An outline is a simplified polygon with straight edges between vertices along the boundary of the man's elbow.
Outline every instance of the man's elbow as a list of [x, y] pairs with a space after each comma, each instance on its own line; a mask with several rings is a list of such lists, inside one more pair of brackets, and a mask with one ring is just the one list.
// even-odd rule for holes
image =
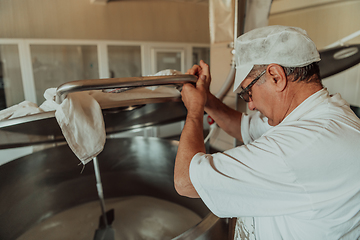
[[179, 195], [191, 198], [199, 198], [199, 196], [191, 182], [187, 181], [183, 180], [185, 179], [174, 178], [174, 186], [176, 191]]
[[181, 180], [175, 178], [174, 181], [174, 186], [177, 193], [182, 196], [186, 196], [186, 190], [184, 186], [184, 185]]

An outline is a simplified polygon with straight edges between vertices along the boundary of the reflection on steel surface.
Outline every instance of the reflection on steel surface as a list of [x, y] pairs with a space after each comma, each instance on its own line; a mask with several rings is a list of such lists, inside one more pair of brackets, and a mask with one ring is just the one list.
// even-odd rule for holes
[[141, 77], [118, 78], [100, 79], [81, 80], [77, 81], [68, 82], [59, 86], [57, 89], [56, 103], [61, 103], [66, 97], [68, 93], [83, 91], [94, 90], [99, 90], [117, 88], [131, 88], [152, 86], [171, 85], [182, 85], [186, 83], [196, 83], [197, 77], [193, 75], [184, 74], [184, 75], [157, 76]]
[[356, 45], [343, 46], [327, 49], [321, 50], [319, 51], [321, 59], [319, 63], [320, 73], [321, 78], [325, 78], [333, 75], [343, 71], [359, 63], [360, 61], [360, 52], [358, 49], [360, 48], [360, 44], [354, 44]]
[[[61, 212], [82, 204], [97, 200], [97, 195], [95, 183], [94, 169], [92, 165], [87, 165], [81, 174], [82, 166], [78, 165], [79, 161], [67, 145], [43, 150], [7, 163], [0, 167], [0, 174], [2, 181], [0, 181], [0, 239], [15, 239], [36, 224]], [[173, 185], [173, 170], [178, 142], [151, 138], [135, 137], [137, 138], [108, 139], [103, 152], [98, 157], [102, 178], [105, 199], [135, 196], [139, 195], [152, 197], [168, 201], [186, 208], [203, 218], [202, 222], [187, 231], [176, 239], [228, 239], [229, 228], [225, 221], [212, 215], [200, 199], [192, 199], [179, 196], [176, 192]]]
[[[103, 110], [103, 115], [107, 134], [108, 133], [113, 133], [151, 126], [170, 123], [184, 120], [187, 112], [182, 102], [168, 102], [164, 103], [148, 104], [134, 109], [130, 111], [122, 111], [121, 109]], [[50, 143], [53, 142], [64, 141], [64, 138], [62, 134], [53, 112], [49, 112], [8, 120], [0, 121], [0, 130], [5, 132], [8, 134], [0, 134], [0, 149], [32, 145], [46, 142]], [[31, 135], [30, 137], [25, 135], [27, 134]]]
[[[137, 128], [163, 124], [184, 120], [186, 115], [186, 110], [179, 98], [171, 97], [166, 97], [162, 98], [158, 98], [138, 99], [120, 102], [117, 107], [146, 105], [138, 109], [134, 108], [130, 111], [123, 109], [120, 111], [112, 109], [104, 109], [103, 114], [107, 133], [112, 133], [129, 130]], [[64, 140], [61, 130], [55, 118], [55, 111], [50, 112], [40, 113], [23, 117], [0, 121], [0, 131], [6, 131], [7, 134], [0, 134], [0, 149], [28, 146], [36, 144], [59, 142]], [[82, 80], [65, 83], [57, 88], [57, 101], [60, 102], [65, 98], [68, 93], [80, 91], [95, 90], [117, 88], [133, 88], [149, 86], [155, 86], [170, 85], [181, 86], [186, 83], [196, 83], [197, 79], [195, 75], [182, 75], [162, 76], [142, 77], [120, 78], [102, 79]]]
[[[114, 230], [115, 240], [139, 240], [143, 239], [166, 240], [176, 237], [197, 224], [201, 221], [200, 217], [189, 209], [177, 204], [157, 198], [146, 196], [133, 196], [129, 197], [114, 198], [106, 200], [106, 205], [110, 209], [114, 209], [115, 214], [114, 221], [111, 225]], [[96, 201], [77, 206], [55, 215], [47, 219], [30, 229], [16, 240], [37, 240], [41, 239], [56, 240], [72, 240], [93, 239], [95, 230], [98, 226], [99, 210], [99, 203]]]

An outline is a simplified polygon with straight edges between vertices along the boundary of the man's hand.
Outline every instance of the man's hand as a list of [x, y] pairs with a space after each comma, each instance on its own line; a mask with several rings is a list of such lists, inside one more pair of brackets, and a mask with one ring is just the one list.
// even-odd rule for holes
[[203, 116], [204, 107], [207, 101], [207, 97], [210, 93], [209, 86], [210, 88], [211, 77], [209, 67], [202, 59], [199, 65], [195, 65], [187, 71], [187, 74], [191, 74], [197, 76], [198, 80], [195, 87], [191, 84], [186, 84], [184, 85], [181, 93], [183, 101], [188, 111], [188, 114], [199, 113]]
[[195, 65], [186, 72], [197, 76], [198, 80], [195, 86], [191, 84], [185, 84], [182, 89], [181, 96], [182, 94], [182, 99], [188, 111], [184, 128], [181, 135], [175, 163], [174, 176], [175, 190], [181, 195], [195, 198], [200, 197], [192, 184], [189, 173], [189, 169], [190, 163], [195, 154], [200, 152], [205, 153], [205, 148], [203, 134], [203, 121], [204, 109], [207, 99], [208, 94], [210, 94], [209, 89], [211, 79], [210, 75], [209, 66], [202, 61], [200, 61], [200, 65]]
[[204, 76], [208, 79], [210, 80], [211, 79], [209, 67], [203, 60], [200, 60], [200, 65], [195, 65], [186, 72], [186, 74], [191, 74], [197, 76], [198, 78], [203, 75]]
[[242, 142], [242, 138], [240, 130], [240, 125], [242, 113], [235, 110], [226, 105], [214, 95], [210, 93], [209, 88], [211, 80], [211, 76], [209, 66], [202, 61], [200, 61], [200, 65], [195, 65], [187, 71], [188, 74], [192, 74], [198, 77], [198, 81], [195, 88], [193, 85], [189, 86], [183, 87], [182, 98], [185, 105], [188, 110], [188, 117], [193, 118], [195, 117], [200, 118], [201, 113], [201, 118], [205, 110], [208, 115], [212, 117], [220, 128], [226, 132], [230, 135]]

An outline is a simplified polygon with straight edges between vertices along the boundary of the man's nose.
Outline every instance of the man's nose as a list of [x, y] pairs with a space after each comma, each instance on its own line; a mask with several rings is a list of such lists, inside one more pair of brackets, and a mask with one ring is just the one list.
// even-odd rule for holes
[[256, 108], [252, 100], [250, 99], [249, 103], [248, 101], [248, 106], [249, 110], [255, 110]]

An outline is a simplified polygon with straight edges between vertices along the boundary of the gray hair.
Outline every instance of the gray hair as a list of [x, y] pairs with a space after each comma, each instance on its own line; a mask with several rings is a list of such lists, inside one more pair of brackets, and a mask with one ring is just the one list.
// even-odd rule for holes
[[[315, 62], [303, 67], [284, 67], [282, 66], [287, 77], [289, 77], [291, 81], [295, 82], [295, 81], [299, 82], [303, 81], [308, 83], [312, 82], [313, 83], [321, 83], [320, 72], [319, 67], [317, 62]], [[252, 77], [256, 76], [261, 73], [261, 71], [265, 70], [268, 65], [255, 65], [248, 76]], [[261, 84], [265, 82], [265, 78], [261, 79], [259, 79], [258, 84]]]
[[312, 82], [321, 83], [320, 72], [319, 67], [317, 62], [315, 62], [310, 64], [303, 67], [283, 67], [284, 70], [287, 76], [292, 76], [292, 77], [291, 81], [295, 81], [299, 82], [304, 81], [309, 83]]

